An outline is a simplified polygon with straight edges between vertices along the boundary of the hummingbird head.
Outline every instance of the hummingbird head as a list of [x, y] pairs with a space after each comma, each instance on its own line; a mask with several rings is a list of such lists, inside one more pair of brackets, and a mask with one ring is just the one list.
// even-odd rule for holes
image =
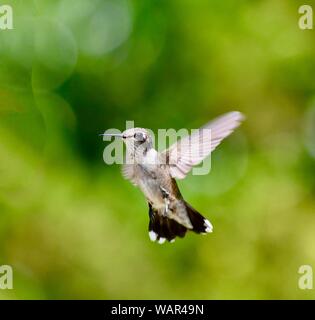
[[140, 128], [132, 128], [125, 130], [122, 134], [122, 138], [126, 145], [128, 151], [132, 153], [137, 149], [139, 148], [145, 150], [146, 150], [152, 147], [152, 140], [150, 135], [146, 129]]
[[129, 154], [134, 155], [136, 152], [141, 150], [145, 152], [151, 148], [152, 148], [152, 139], [149, 133], [146, 129], [142, 128], [132, 128], [126, 130], [120, 134], [100, 134], [103, 136], [110, 136], [122, 138], [124, 142], [126, 145], [127, 150]]

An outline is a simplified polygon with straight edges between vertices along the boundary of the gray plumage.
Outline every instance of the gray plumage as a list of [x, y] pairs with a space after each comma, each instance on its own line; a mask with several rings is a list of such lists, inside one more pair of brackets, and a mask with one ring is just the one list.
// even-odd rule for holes
[[220, 143], [223, 139], [232, 133], [239, 125], [244, 118], [240, 112], [230, 112], [208, 123], [198, 131], [181, 139], [175, 143], [168, 149], [159, 153], [153, 148], [152, 139], [147, 130], [140, 128], [134, 128], [124, 131], [120, 136], [126, 144], [127, 153], [126, 162], [122, 168], [122, 173], [125, 178], [129, 180], [141, 190], [147, 199], [149, 206], [149, 235], [151, 240], [162, 243], [166, 240], [173, 242], [177, 236], [183, 237], [188, 229], [198, 233], [204, 234], [212, 232], [213, 228], [210, 222], [188, 204], [183, 198], [180, 192], [175, 179], [184, 179], [193, 166], [197, 165], [203, 161]]

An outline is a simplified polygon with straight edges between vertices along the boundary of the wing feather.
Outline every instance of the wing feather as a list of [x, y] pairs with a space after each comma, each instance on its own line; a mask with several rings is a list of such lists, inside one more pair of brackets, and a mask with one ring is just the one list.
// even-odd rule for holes
[[135, 186], [137, 185], [136, 174], [136, 168], [135, 164], [123, 164], [121, 169], [123, 177], [127, 180], [131, 181]]
[[223, 115], [208, 123], [200, 129], [190, 135], [183, 138], [175, 143], [168, 149], [161, 153], [162, 158], [169, 164], [171, 176], [174, 178], [180, 179], [184, 179], [193, 166], [197, 165], [203, 161], [221, 142], [225, 138], [233, 132], [240, 124], [244, 117], [242, 113], [234, 111]]

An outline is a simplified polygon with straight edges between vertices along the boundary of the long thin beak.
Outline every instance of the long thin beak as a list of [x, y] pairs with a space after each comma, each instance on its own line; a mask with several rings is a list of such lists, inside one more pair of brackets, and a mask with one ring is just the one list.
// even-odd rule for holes
[[98, 136], [107, 136], [114, 137], [118, 137], [122, 138], [124, 136], [121, 134], [101, 134]]

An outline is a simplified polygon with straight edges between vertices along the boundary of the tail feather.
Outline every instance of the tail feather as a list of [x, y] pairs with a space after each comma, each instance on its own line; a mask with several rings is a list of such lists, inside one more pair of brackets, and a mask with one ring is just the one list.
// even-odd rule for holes
[[160, 214], [152, 208], [151, 204], [149, 204], [149, 215], [150, 219], [149, 226], [149, 236], [152, 241], [156, 241], [161, 244], [168, 240], [169, 242], [173, 242], [177, 236], [180, 237], [184, 237], [187, 230], [187, 228], [183, 226], [174, 220], [166, 217]]
[[203, 234], [207, 233], [211, 233], [213, 231], [213, 227], [209, 220], [208, 220], [205, 218], [197, 211], [186, 202], [185, 203], [186, 209], [190, 220], [193, 227], [192, 231]]
[[210, 222], [206, 219], [198, 212], [188, 204], [189, 203], [184, 202], [185, 209], [192, 226], [193, 227], [189, 229], [180, 223], [180, 221], [176, 221], [167, 217], [160, 213], [152, 207], [149, 202], [149, 216], [150, 220], [149, 225], [149, 236], [152, 241], [156, 241], [161, 244], [167, 240], [170, 242], [174, 242], [176, 237], [184, 237], [187, 231], [190, 230], [195, 232], [200, 234], [204, 234], [212, 232], [212, 226]]

